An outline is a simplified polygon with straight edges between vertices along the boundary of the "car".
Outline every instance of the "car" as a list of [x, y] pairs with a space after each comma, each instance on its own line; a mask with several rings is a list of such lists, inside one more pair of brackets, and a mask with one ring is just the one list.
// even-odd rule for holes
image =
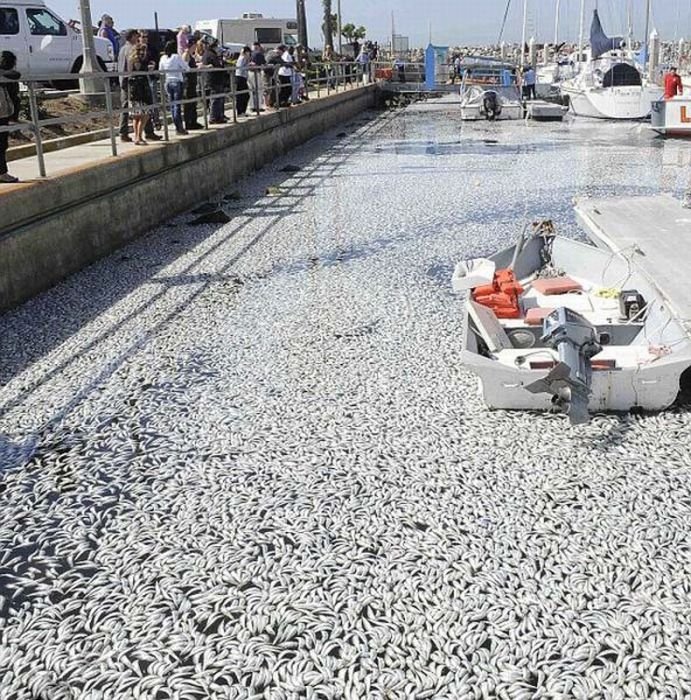
[[177, 43], [177, 34], [173, 29], [157, 28], [136, 28], [141, 32], [147, 32], [149, 39], [149, 43], [152, 53], [159, 56], [163, 53], [165, 46], [169, 41], [173, 41]]
[[[17, 58], [17, 69], [25, 79], [34, 76], [47, 76], [79, 72], [83, 63], [83, 48], [81, 32], [70, 23], [65, 21], [42, 0], [0, 0], [0, 47], [15, 54]], [[99, 65], [104, 71], [112, 67], [116, 61], [112, 44], [106, 39], [94, 36], [94, 44]]]

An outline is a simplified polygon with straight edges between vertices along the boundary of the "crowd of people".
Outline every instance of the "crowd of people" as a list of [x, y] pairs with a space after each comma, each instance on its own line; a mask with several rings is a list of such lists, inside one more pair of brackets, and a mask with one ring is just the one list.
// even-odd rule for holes
[[[165, 95], [177, 135], [204, 128], [199, 121], [199, 106], [206, 103], [209, 124], [222, 124], [228, 121], [225, 112], [226, 95], [231, 91], [231, 72], [235, 80], [235, 111], [238, 116], [286, 108], [310, 99], [306, 84], [307, 71], [313, 69], [327, 87], [333, 88], [339, 80], [352, 85], [354, 78], [354, 64], [367, 83], [371, 63], [377, 60], [379, 48], [376, 43], [353, 44], [353, 54], [337, 55], [331, 46], [326, 46], [317, 67], [311, 66], [310, 54], [305, 47], [280, 45], [267, 50], [258, 42], [230, 56], [211, 35], [191, 30], [189, 25], [180, 26], [175, 39], [158, 48], [159, 37], [151, 37], [148, 30], [130, 29], [122, 33], [117, 31], [112, 17], [105, 13], [98, 22], [97, 34], [110, 41], [118, 61], [119, 83], [121, 90], [120, 140], [140, 146], [163, 139], [158, 133], [163, 123], [160, 107]], [[16, 70], [16, 58], [10, 51], [3, 51], [0, 60], [0, 128], [18, 119], [20, 107], [18, 81], [21, 76]], [[8, 172], [6, 157], [9, 133], [0, 131], [0, 183], [13, 183], [19, 181]]]
[[[237, 115], [285, 108], [309, 100], [306, 84], [306, 73], [310, 64], [309, 54], [303, 47], [282, 45], [266, 50], [259, 42], [243, 47], [239, 54], [228, 56], [217, 40], [207, 34], [192, 32], [189, 26], [179, 28], [175, 41], [167, 42], [161, 56], [152, 51], [147, 30], [128, 30], [118, 42], [118, 69], [119, 73], [140, 72], [148, 74], [120, 78], [122, 111], [120, 126], [121, 140], [139, 145], [162, 138], [155, 132], [161, 122], [158, 108], [159, 70], [177, 134], [183, 135], [191, 130], [203, 128], [198, 121], [198, 104], [202, 98], [207, 100], [210, 124], [221, 124], [229, 121], [225, 114], [225, 94], [230, 90], [230, 73], [234, 72], [236, 109]], [[352, 82], [352, 57], [338, 58], [327, 45], [322, 57], [322, 69], [327, 83], [334, 82], [338, 65], [343, 63], [346, 82]], [[372, 60], [372, 48], [363, 46], [356, 61], [364, 66]], [[104, 16], [100, 30], [110, 39], [113, 34], [111, 17]], [[196, 69], [209, 69], [209, 73], [199, 73]], [[135, 133], [130, 136], [130, 119]]]

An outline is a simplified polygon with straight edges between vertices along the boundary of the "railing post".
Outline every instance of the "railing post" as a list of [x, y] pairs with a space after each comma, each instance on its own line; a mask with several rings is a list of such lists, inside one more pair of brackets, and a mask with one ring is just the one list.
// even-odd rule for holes
[[29, 81], [28, 85], [31, 117], [35, 138], [36, 151], [39, 168], [39, 173], [42, 178], [46, 177], [46, 172], [42, 138], [40, 131], [40, 123], [38, 111], [38, 106], [35, 92], [33, 82]]
[[118, 155], [117, 148], [117, 144], [115, 128], [113, 122], [114, 115], [113, 112], [113, 103], [110, 80], [110, 77], [107, 73], [104, 79], [104, 87], [106, 107], [108, 118], [110, 139], [111, 141], [111, 150], [114, 157]]
[[164, 137], [164, 141], [169, 141], [168, 115], [167, 110], [167, 99], [165, 81], [165, 73], [159, 71], [159, 81], [160, 89], [159, 87], [161, 108], [161, 120], [163, 125]]
[[198, 74], [198, 91], [201, 98], [203, 114], [204, 129], [208, 130], [209, 126], [209, 117], [208, 113], [209, 105], [207, 98], [207, 86], [206, 75], [200, 71]]
[[230, 93], [232, 106], [233, 120], [234, 123], [237, 123], [237, 88], [236, 77], [233, 69], [229, 69], [230, 73]]
[[255, 102], [256, 112], [257, 116], [260, 116], [261, 108], [261, 94], [259, 86], [263, 79], [263, 74], [259, 70], [255, 69], [250, 73], [254, 76], [253, 81], [253, 87], [255, 94]]

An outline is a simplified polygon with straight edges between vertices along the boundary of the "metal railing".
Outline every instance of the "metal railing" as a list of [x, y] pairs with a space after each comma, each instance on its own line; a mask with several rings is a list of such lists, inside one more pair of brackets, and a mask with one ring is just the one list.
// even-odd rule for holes
[[[34, 75], [29, 78], [16, 81], [27, 88], [21, 92], [28, 97], [29, 121], [21, 121], [0, 127], [0, 133], [32, 132], [40, 177], [47, 177], [45, 157], [47, 144], [60, 139], [46, 139], [41, 132], [44, 127], [89, 123], [98, 120], [106, 120], [112, 156], [118, 156], [118, 124], [124, 114], [129, 115], [131, 107], [121, 105], [127, 93], [122, 81], [143, 77], [148, 79], [152, 98], [146, 109], [152, 119], [159, 110], [162, 116], [163, 141], [169, 141], [171, 137], [169, 109], [172, 105], [165, 86], [166, 71], [153, 70], [145, 72], [102, 72], [87, 74]], [[212, 111], [223, 114], [223, 121], [238, 123], [238, 98], [247, 97], [247, 114], [253, 114], [260, 119], [262, 114], [280, 110], [315, 97], [319, 98], [367, 84], [372, 81], [372, 67], [354, 62], [335, 61], [330, 63], [312, 63], [301, 70], [293, 69], [288, 77], [280, 74], [281, 65], [247, 66], [248, 89], [238, 89], [236, 67], [190, 69], [184, 74], [183, 95], [188, 86], [195, 84], [194, 95], [174, 102], [184, 114], [185, 105], [194, 104], [195, 122], [201, 116], [204, 130], [214, 123], [210, 118]], [[47, 83], [59, 81], [74, 81], [79, 78], [94, 80], [103, 87], [103, 92], [96, 96], [103, 102], [103, 108], [89, 110], [78, 114], [42, 119], [39, 101]], [[228, 110], [232, 116], [226, 117]]]

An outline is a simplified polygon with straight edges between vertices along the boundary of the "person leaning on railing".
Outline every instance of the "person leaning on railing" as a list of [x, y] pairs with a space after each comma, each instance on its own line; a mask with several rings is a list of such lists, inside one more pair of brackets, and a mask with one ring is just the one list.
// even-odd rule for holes
[[125, 33], [125, 41], [118, 54], [118, 72], [121, 74], [119, 80], [121, 91], [121, 109], [119, 129], [120, 137], [123, 142], [130, 142], [129, 129], [128, 96], [127, 79], [123, 74], [128, 72], [128, 59], [130, 54], [139, 41], [139, 34], [137, 30], [131, 29]]
[[196, 70], [198, 66], [196, 51], [197, 42], [191, 39], [187, 47], [182, 56], [189, 69], [185, 76], [184, 96], [186, 100], [191, 100], [184, 104], [183, 112], [185, 129], [189, 131], [202, 129], [203, 125], [198, 122], [197, 111], [197, 98], [198, 82]]
[[185, 75], [189, 69], [187, 64], [177, 52], [177, 42], [172, 40], [165, 44], [164, 54], [159, 61], [159, 69], [162, 73], [166, 92], [170, 101], [171, 115], [178, 135], [187, 135], [188, 132], [184, 129], [181, 102], [183, 96]]
[[[213, 70], [207, 78], [208, 84], [208, 94], [220, 96], [210, 98], [211, 124], [222, 124], [228, 121], [224, 113], [224, 99], [223, 95], [225, 87], [225, 74], [218, 70]], [[213, 69], [224, 68], [223, 60], [218, 52], [218, 41], [214, 38], [206, 46], [202, 59], [202, 67]]]
[[236, 108], [238, 117], [246, 114], [250, 96], [248, 90], [249, 65], [251, 60], [251, 50], [249, 46], [244, 46], [237, 61], [235, 74], [236, 76]]
[[[10, 121], [18, 121], [20, 105], [18, 80], [21, 76], [16, 70], [16, 55], [9, 51], [1, 51], [0, 56], [0, 127], [8, 126]], [[18, 178], [9, 174], [7, 165], [6, 156], [9, 140], [9, 132], [0, 132], [0, 183], [10, 184], [18, 182]]]
[[[150, 118], [153, 102], [153, 97], [151, 89], [151, 84], [147, 75], [136, 75], [128, 78], [128, 102], [134, 129], [134, 145], [146, 145], [143, 136], [147, 122]], [[131, 72], [146, 73], [149, 66], [146, 46], [139, 44], [132, 49], [128, 61], [128, 65]]]

